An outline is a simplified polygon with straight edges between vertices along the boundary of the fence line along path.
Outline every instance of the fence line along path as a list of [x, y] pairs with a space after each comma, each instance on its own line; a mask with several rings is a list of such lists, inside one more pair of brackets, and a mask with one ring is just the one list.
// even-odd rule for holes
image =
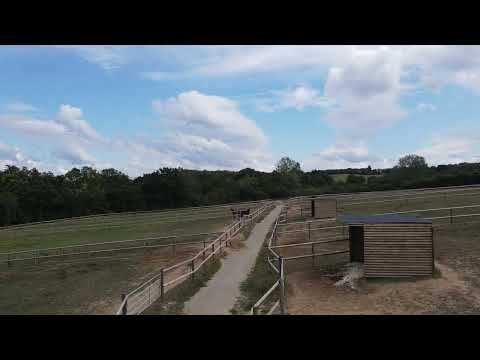
[[228, 315], [230, 310], [234, 307], [235, 302], [240, 293], [239, 287], [241, 282], [246, 278], [250, 270], [253, 266], [269, 230], [282, 209], [282, 205], [278, 205], [260, 223], [256, 224], [247, 240], [245, 242], [246, 247], [229, 255], [229, 256], [222, 260], [222, 266], [218, 272], [209, 280], [205, 287], [201, 288], [185, 305], [185, 313], [192, 315]]

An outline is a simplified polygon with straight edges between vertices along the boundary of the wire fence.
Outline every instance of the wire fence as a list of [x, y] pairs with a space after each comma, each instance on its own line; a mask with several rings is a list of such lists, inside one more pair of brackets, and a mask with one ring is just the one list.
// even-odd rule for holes
[[193, 257], [166, 268], [162, 268], [159, 273], [154, 276], [126, 295], [122, 295], [122, 301], [116, 315], [131, 315], [140, 314], [153, 304], [157, 300], [164, 302], [165, 293], [175, 285], [188, 277], [194, 278], [196, 272], [208, 261], [230, 244], [233, 237], [246, 225], [250, 223], [267, 210], [273, 206], [273, 202], [258, 208], [250, 214], [242, 217], [231, 225], [211, 243]]

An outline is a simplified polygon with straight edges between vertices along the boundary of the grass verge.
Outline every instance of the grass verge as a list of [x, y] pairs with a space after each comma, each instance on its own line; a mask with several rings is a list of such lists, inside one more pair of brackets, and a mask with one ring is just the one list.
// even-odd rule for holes
[[[266, 237], [266, 240], [259, 253], [257, 256], [255, 264], [245, 280], [240, 285], [240, 295], [237, 300], [234, 307], [230, 312], [235, 315], [248, 314], [251, 308], [278, 279], [278, 275], [270, 266], [267, 259], [268, 253], [267, 240], [270, 236], [273, 229], [273, 225]], [[269, 302], [267, 298], [267, 304], [273, 303], [276, 300], [274, 295], [271, 295]]]
[[200, 288], [204, 287], [207, 283], [220, 268], [221, 266], [221, 262], [218, 257], [208, 262], [195, 274], [195, 279], [187, 279], [169, 291], [165, 295], [165, 303], [158, 301], [143, 313], [145, 315], [182, 315], [183, 313], [185, 303], [193, 297], [198, 292]]

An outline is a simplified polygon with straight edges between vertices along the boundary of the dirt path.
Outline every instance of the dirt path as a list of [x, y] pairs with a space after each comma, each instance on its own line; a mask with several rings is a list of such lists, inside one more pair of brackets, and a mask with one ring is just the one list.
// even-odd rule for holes
[[207, 284], [207, 285], [199, 290], [192, 299], [185, 304], [185, 313], [192, 315], [228, 315], [230, 310], [234, 305], [236, 298], [240, 295], [239, 284], [247, 277], [248, 273], [254, 264], [259, 251], [271, 226], [280, 212], [282, 206], [278, 205], [264, 220], [255, 225], [248, 239], [244, 242], [245, 246], [232, 253], [222, 261], [222, 267]]

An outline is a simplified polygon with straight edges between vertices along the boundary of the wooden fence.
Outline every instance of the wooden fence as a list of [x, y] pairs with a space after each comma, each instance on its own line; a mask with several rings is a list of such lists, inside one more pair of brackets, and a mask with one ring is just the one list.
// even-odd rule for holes
[[[344, 225], [336, 225], [336, 218], [288, 222], [287, 211], [286, 206], [276, 221], [273, 230], [268, 242], [268, 248], [269, 252], [267, 260], [274, 271], [279, 274], [279, 278], [259, 300], [255, 303], [250, 312], [253, 315], [259, 314], [259, 310], [266, 301], [274, 294], [278, 291], [278, 299], [274, 304], [266, 313], [268, 316], [280, 307], [280, 314], [287, 314], [287, 302], [285, 289], [287, 280], [285, 265], [287, 261], [294, 261], [311, 258], [314, 267], [314, 259], [318, 257], [349, 253], [348, 249], [342, 250], [316, 252], [315, 247], [323, 244], [338, 243], [349, 241], [348, 226]], [[467, 209], [475, 209], [480, 208], [480, 205], [414, 210], [399, 212], [376, 214], [377, 215], [438, 212], [448, 212], [444, 215], [425, 217], [426, 219], [435, 220], [446, 220], [446, 223], [437, 223], [436, 226], [455, 224], [454, 219], [460, 219], [480, 216], [480, 213], [459, 214], [455, 214], [455, 211], [463, 211]], [[286, 249], [297, 249], [303, 252], [302, 254], [286, 256], [279, 252]], [[321, 232], [324, 235], [319, 239], [315, 239], [315, 232]], [[330, 232], [337, 232], [333, 237]], [[289, 240], [282, 241], [283, 236]], [[303, 250], [310, 247], [307, 253]], [[333, 226], [329, 226], [331, 222]]]
[[349, 193], [337, 193], [323, 194], [304, 196], [293, 197], [291, 200], [306, 198], [336, 198], [340, 201], [354, 200], [359, 199], [369, 200], [400, 196], [415, 196], [422, 193], [449, 193], [461, 191], [476, 191], [480, 190], [480, 184], [471, 184], [473, 185], [453, 186], [447, 187], [425, 188], [383, 191], [377, 191]]
[[[16, 262], [33, 262], [39, 264], [41, 260], [57, 259], [59, 258], [86, 255], [92, 255], [110, 253], [115, 253], [129, 251], [153, 249], [157, 248], [168, 247], [172, 248], [172, 256], [176, 256], [176, 248], [183, 246], [203, 243], [204, 247], [214, 240], [207, 238], [218, 235], [221, 232], [212, 232], [210, 233], [202, 233], [178, 235], [153, 237], [116, 241], [67, 246], [28, 250], [14, 252], [0, 253], [0, 263], [4, 263], [10, 267]], [[202, 240], [184, 241], [189, 238], [200, 238]], [[163, 243], [166, 241], [172, 241], [168, 243]]]
[[278, 299], [270, 309], [268, 310], [267, 315], [273, 314], [276, 309], [279, 308], [282, 315], [286, 314], [286, 306], [285, 285], [284, 262], [281, 256], [278, 255], [272, 248], [273, 241], [279, 221], [286, 216], [286, 209], [284, 208], [277, 218], [274, 224], [271, 235], [268, 241], [268, 250], [273, 256], [277, 263], [277, 265], [273, 264], [269, 253], [267, 260], [273, 270], [279, 274], [279, 278], [270, 288], [252, 307], [250, 313], [252, 315], [258, 315], [260, 308], [269, 297], [273, 294], [276, 289], [278, 289]]
[[[243, 206], [260, 207], [270, 200], [261, 200], [256, 201], [197, 207], [183, 208], [163, 210], [144, 211], [132, 212], [109, 213], [77, 217], [67, 218], [36, 222], [0, 227], [0, 232], [7, 231], [12, 231], [33, 229], [37, 230], [43, 227], [56, 226], [54, 227], [69, 226], [83, 226], [98, 225], [102, 224], [107, 225], [114, 225], [120, 222], [125, 222], [125, 217], [130, 218], [136, 222], [142, 218], [144, 219], [162, 217], [166, 220], [177, 220], [180, 213], [187, 212], [187, 214], [183, 214], [184, 217], [204, 215], [210, 216], [213, 214], [218, 214], [223, 211], [227, 216], [230, 215], [230, 208], [234, 207]], [[85, 219], [87, 221], [97, 221], [97, 224], [84, 224]]]
[[172, 288], [176, 284], [188, 277], [194, 278], [196, 272], [209, 260], [213, 257], [226, 246], [230, 244], [232, 238], [237, 235], [240, 230], [274, 205], [273, 203], [269, 203], [257, 209], [252, 213], [243, 217], [232, 224], [208, 246], [191, 258], [169, 267], [160, 269], [159, 273], [126, 295], [122, 295], [122, 301], [116, 315], [133, 315], [140, 314], [156, 301], [159, 299], [163, 302], [165, 293]]

